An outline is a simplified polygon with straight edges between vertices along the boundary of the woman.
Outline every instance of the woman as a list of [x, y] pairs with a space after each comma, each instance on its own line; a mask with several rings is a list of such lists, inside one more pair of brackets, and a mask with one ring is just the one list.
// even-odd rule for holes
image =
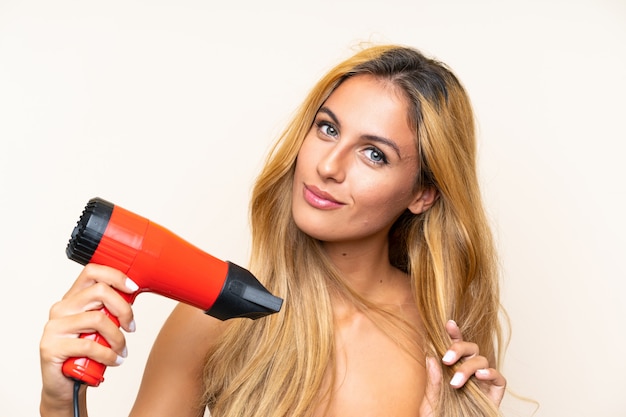
[[[282, 312], [262, 319], [220, 322], [191, 307], [178, 304], [163, 327], [150, 354], [132, 416], [201, 416], [208, 405], [213, 416], [496, 416], [507, 383], [495, 364], [500, 340], [498, 278], [490, 231], [482, 206], [475, 167], [476, 147], [472, 107], [461, 84], [447, 67], [408, 47], [379, 46], [366, 49], [332, 69], [314, 88], [270, 154], [254, 188], [251, 205], [253, 247], [250, 269], [271, 292], [286, 299]], [[123, 330], [134, 331], [131, 309], [111, 287], [131, 293], [135, 285], [118, 271], [98, 265], [87, 265], [63, 300], [53, 306], [41, 343], [43, 385], [41, 415], [71, 415], [71, 382], [62, 376], [60, 366], [70, 356], [87, 356], [107, 365], [120, 364], [125, 354], [124, 334], [93, 310], [103, 305], [119, 318]], [[64, 335], [75, 335], [88, 330], [100, 332], [111, 344], [110, 349]]]

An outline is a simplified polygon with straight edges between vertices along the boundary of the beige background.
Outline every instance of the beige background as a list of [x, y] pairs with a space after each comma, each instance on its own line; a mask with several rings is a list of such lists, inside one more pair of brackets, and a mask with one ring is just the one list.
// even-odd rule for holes
[[[99, 195], [157, 222], [218, 257], [246, 264], [248, 251], [247, 206], [250, 187], [270, 143], [316, 79], [360, 41], [393, 42], [416, 46], [448, 63], [466, 84], [475, 105], [480, 127], [481, 174], [487, 204], [502, 255], [504, 304], [511, 316], [513, 335], [504, 369], [511, 388], [542, 403], [537, 416], [622, 416], [626, 407], [624, 354], [626, 214], [624, 157], [626, 77], [626, 2], [617, 0], [559, 1], [330, 1], [301, 2], [269, 0], [232, 2], [192, 1], [0, 1], [0, 256], [2, 341], [0, 345], [0, 416], [36, 416], [39, 393], [38, 342], [50, 305], [62, 296], [81, 268], [63, 255], [71, 231], [87, 199]], [[152, 339], [174, 303], [153, 295], [141, 295], [136, 304], [137, 332], [128, 337], [130, 355], [123, 367], [107, 370], [106, 381], [89, 395], [90, 416], [122, 416], [130, 409]], [[528, 416], [533, 408], [510, 398], [504, 406], [506, 416]]]

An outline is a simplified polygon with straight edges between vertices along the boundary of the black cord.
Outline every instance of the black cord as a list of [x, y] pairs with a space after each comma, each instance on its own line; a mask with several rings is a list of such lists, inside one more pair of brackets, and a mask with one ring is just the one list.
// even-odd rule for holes
[[73, 399], [73, 409], [74, 417], [80, 417], [79, 396], [79, 391], [82, 384], [82, 382], [78, 380], [74, 380]]

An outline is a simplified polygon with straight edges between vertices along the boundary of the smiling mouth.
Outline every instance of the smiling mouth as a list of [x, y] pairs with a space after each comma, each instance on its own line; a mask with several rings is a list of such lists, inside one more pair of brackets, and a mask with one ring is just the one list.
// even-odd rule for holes
[[321, 190], [314, 186], [304, 184], [303, 191], [305, 201], [310, 205], [316, 208], [321, 209], [335, 209], [344, 206], [345, 204], [337, 200], [331, 195]]

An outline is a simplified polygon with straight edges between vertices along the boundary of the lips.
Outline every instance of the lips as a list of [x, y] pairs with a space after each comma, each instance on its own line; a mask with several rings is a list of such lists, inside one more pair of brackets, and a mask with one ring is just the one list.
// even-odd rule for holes
[[303, 192], [305, 201], [310, 205], [316, 208], [326, 210], [339, 208], [345, 204], [336, 199], [330, 194], [321, 190], [315, 186], [309, 185], [305, 185]]

